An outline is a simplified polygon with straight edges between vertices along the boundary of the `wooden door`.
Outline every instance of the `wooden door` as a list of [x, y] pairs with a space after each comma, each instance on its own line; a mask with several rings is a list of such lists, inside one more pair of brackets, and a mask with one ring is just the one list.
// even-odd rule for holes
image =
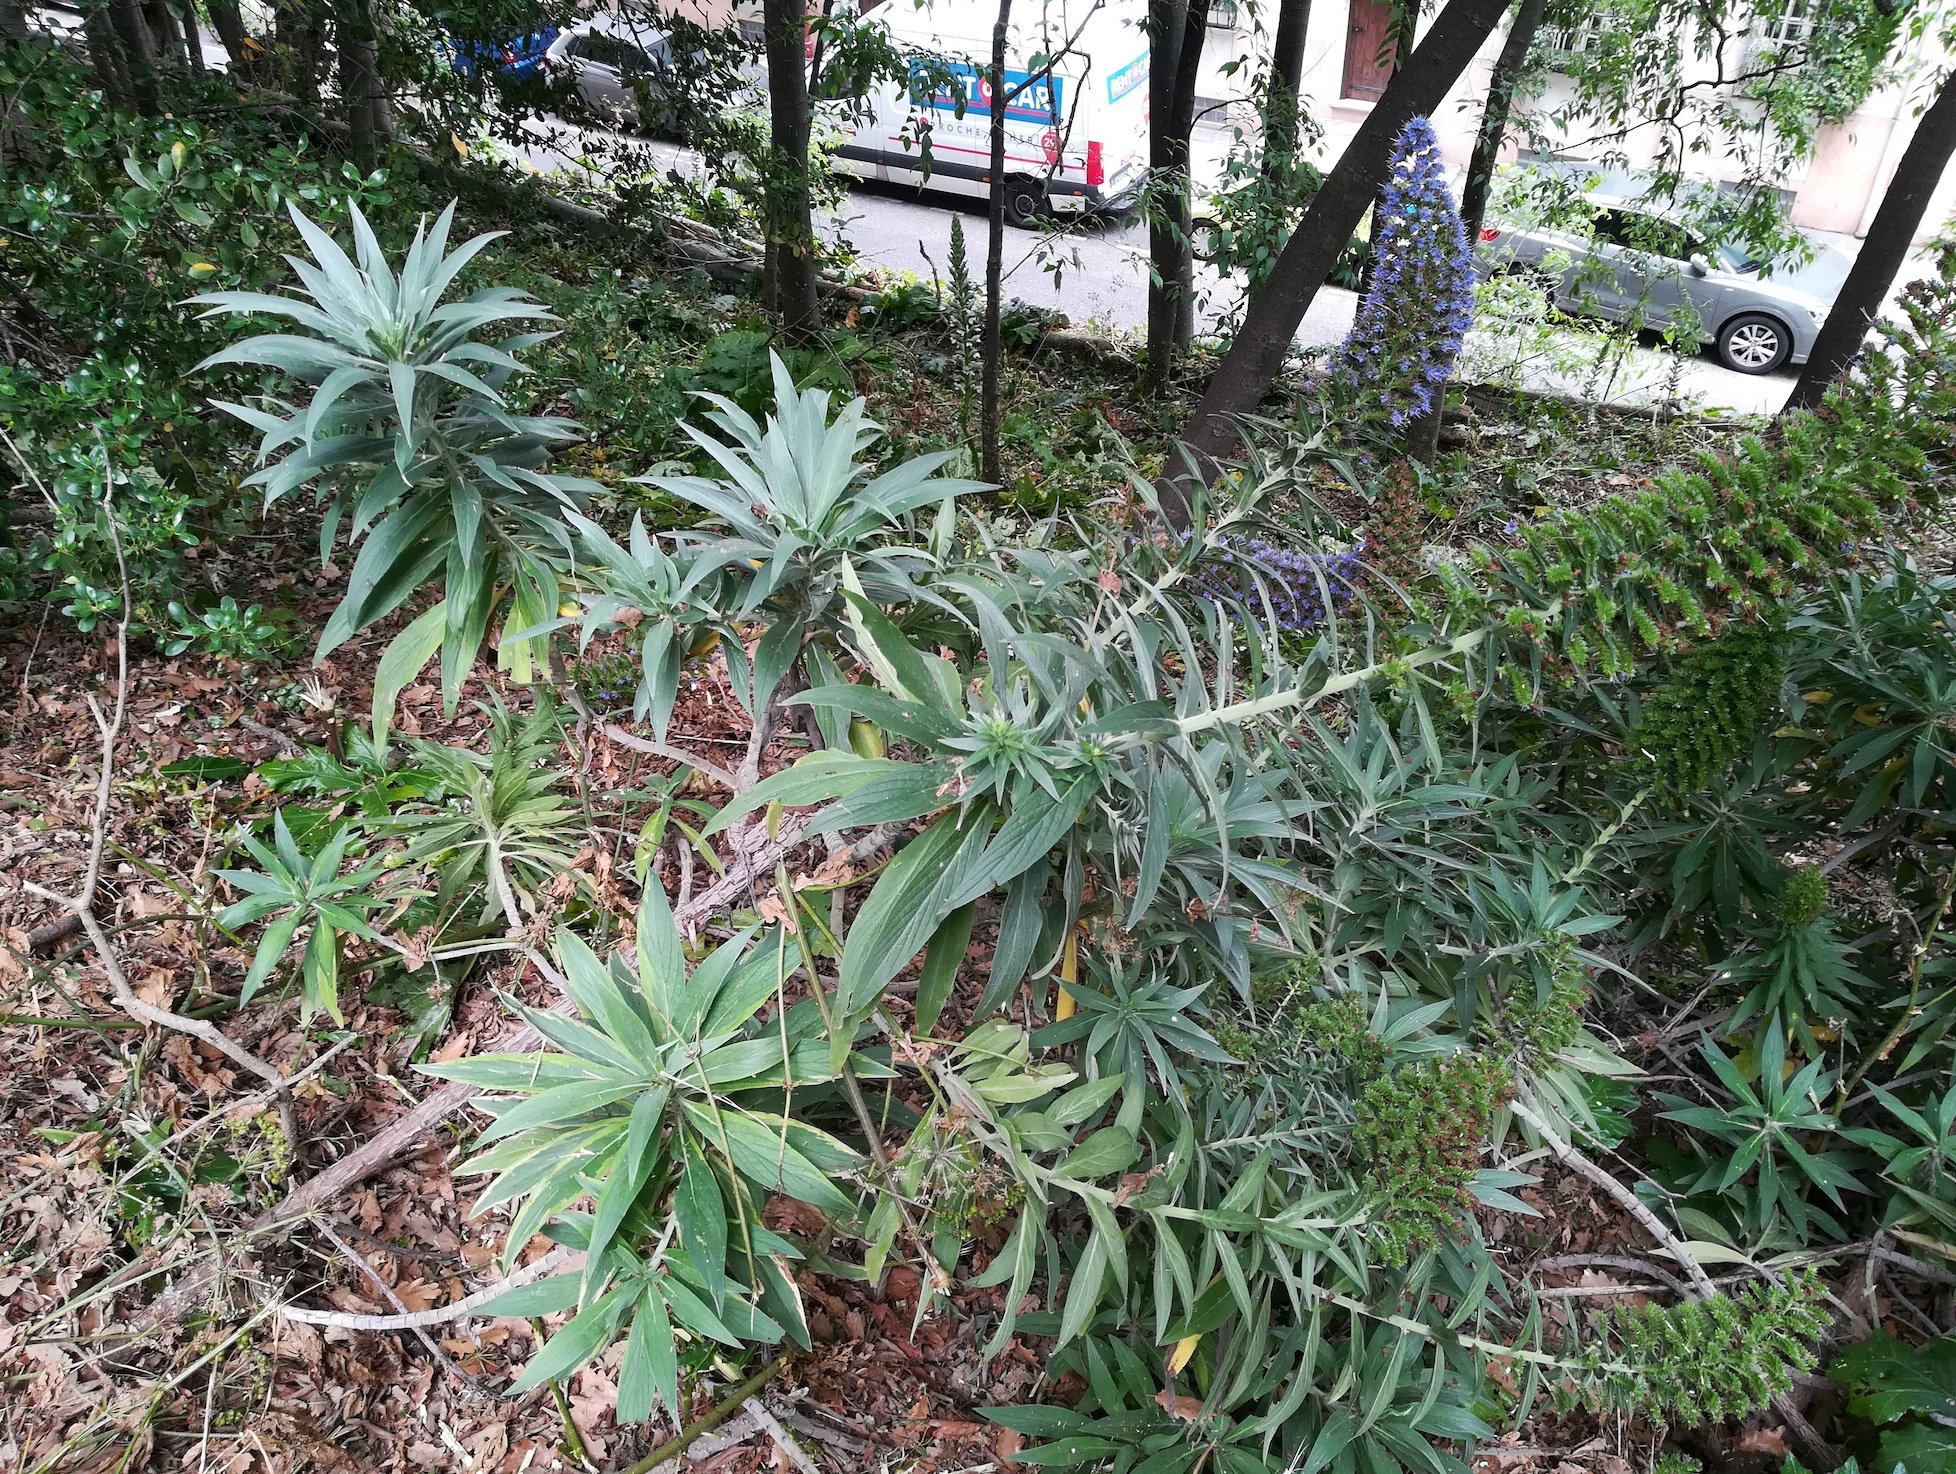
[[1383, 93], [1396, 64], [1396, 39], [1393, 28], [1393, 6], [1389, 0], [1350, 0], [1350, 15], [1341, 94], [1343, 98], [1375, 99]]

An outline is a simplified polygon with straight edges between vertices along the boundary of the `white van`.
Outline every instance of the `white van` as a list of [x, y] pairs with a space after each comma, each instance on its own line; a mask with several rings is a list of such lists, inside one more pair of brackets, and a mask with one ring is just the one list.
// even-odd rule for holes
[[[1046, 212], [1074, 214], [1120, 207], [1138, 190], [1146, 174], [1149, 125], [1149, 43], [1144, 24], [1146, 0], [1047, 0], [1019, 5], [1007, 40], [1006, 217], [1019, 226]], [[942, 58], [963, 81], [963, 113], [951, 87], [931, 87], [918, 67], [908, 87], [893, 82], [879, 88], [867, 118], [841, 124], [847, 140], [836, 149], [837, 165], [860, 177], [987, 199], [990, 193], [990, 62], [993, 7], [973, 0], [885, 0], [870, 12], [900, 48]], [[1049, 71], [1042, 62], [1049, 55], [1059, 57]], [[1035, 58], [1043, 60], [1029, 86]]]

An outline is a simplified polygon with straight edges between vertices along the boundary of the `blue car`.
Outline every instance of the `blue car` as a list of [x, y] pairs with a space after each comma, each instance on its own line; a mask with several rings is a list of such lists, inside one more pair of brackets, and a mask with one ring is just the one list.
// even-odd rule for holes
[[464, 76], [473, 76], [484, 67], [518, 79], [528, 78], [536, 73], [560, 32], [554, 27], [548, 27], [505, 42], [474, 42], [451, 47], [452, 66]]

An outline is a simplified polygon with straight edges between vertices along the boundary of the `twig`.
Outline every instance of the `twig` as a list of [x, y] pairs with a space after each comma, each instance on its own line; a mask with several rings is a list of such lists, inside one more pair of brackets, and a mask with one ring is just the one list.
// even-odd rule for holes
[[419, 1249], [394, 1243], [345, 1221], [338, 1221], [334, 1225], [337, 1232], [391, 1257], [412, 1262], [427, 1262], [454, 1261], [461, 1257], [452, 1251], [437, 1249]]
[[741, 792], [739, 781], [733, 773], [717, 764], [692, 752], [664, 743], [636, 736], [610, 722], [598, 722], [596, 729], [608, 740], [633, 750], [675, 761], [692, 768], [733, 793]]
[[34, 883], [25, 882], [26, 889], [45, 898], [76, 907], [82, 928], [99, 955], [117, 1005], [132, 1017], [200, 1039], [275, 1086], [283, 1087], [286, 1078], [274, 1067], [228, 1037], [209, 1022], [194, 1019], [143, 1001], [134, 993], [109, 940], [92, 913], [73, 898], [64, 897]]
[[65, 896], [28, 881], [24, 888], [69, 909], [98, 955], [118, 1006], [135, 1018], [184, 1033], [204, 1041], [269, 1082], [282, 1084], [283, 1074], [209, 1023], [186, 1017], [140, 999], [129, 984], [118, 957], [92, 909], [100, 882], [113, 789], [116, 744], [127, 715], [129, 690], [128, 635], [132, 615], [126, 559], [110, 494], [113, 479], [105, 475], [103, 508], [118, 564], [122, 605], [116, 628], [117, 687], [112, 715], [105, 715], [92, 692], [85, 699], [101, 735], [101, 756], [87, 864], [82, 885], [74, 896]]
[[[322, 1220], [319, 1224], [320, 1231], [349, 1259], [360, 1268], [365, 1275], [401, 1314], [410, 1314], [396, 1291], [361, 1254], [345, 1241], [331, 1224]], [[419, 1325], [409, 1327], [440, 1366], [472, 1390], [483, 1391], [480, 1381], [460, 1367], [443, 1347]]]
[[1709, 1298], [1717, 1295], [1717, 1289], [1704, 1269], [1685, 1246], [1628, 1187], [1565, 1141], [1527, 1103], [1518, 1100], [1508, 1103], [1510, 1112], [1538, 1133], [1558, 1160], [1601, 1189], [1624, 1209], [1683, 1268], [1697, 1298]]
[[787, 1363], [788, 1357], [785, 1353], [771, 1361], [706, 1412], [681, 1428], [676, 1436], [624, 1470], [621, 1474], [649, 1474], [680, 1454], [698, 1437], [716, 1427], [741, 1408], [747, 1400], [755, 1396]]
[[792, 1463], [806, 1474], [820, 1474], [819, 1467], [784, 1428], [758, 1396], [750, 1396], [741, 1403], [742, 1410], [755, 1420], [772, 1439], [780, 1452]]
[[1869, 1251], [1869, 1258], [1891, 1264], [1921, 1278], [1948, 1286], [1956, 1287], [1956, 1274], [1905, 1254], [1878, 1245]]
[[1554, 1271], [1571, 1268], [1589, 1267], [1612, 1268], [1642, 1274], [1659, 1281], [1674, 1293], [1683, 1296], [1687, 1293], [1683, 1283], [1660, 1267], [1645, 1259], [1623, 1256], [1588, 1254], [1571, 1254], [1544, 1261], [1535, 1266], [1537, 1271]]
[[304, 754], [304, 747], [288, 735], [241, 712], [236, 719], [236, 724], [273, 743], [285, 758], [301, 758]]
[[220, 1120], [253, 1112], [277, 1099], [287, 1090], [322, 1070], [332, 1059], [357, 1041], [358, 1035], [350, 1035], [332, 1046], [299, 1071], [281, 1078], [279, 1082], [223, 1107], [180, 1129], [150, 1151], [157, 1155]]
[[1544, 1300], [1618, 1296], [1660, 1293], [1667, 1287], [1659, 1284], [1613, 1284], [1549, 1288], [1535, 1291], [1536, 1298]]
[[38, 954], [81, 931], [81, 923], [78, 915], [70, 913], [29, 931], [27, 935], [28, 949], [31, 954]]
[[1817, 866], [1818, 873], [1828, 875], [1839, 869], [1855, 856], [1892, 838], [1900, 831], [1901, 823], [1897, 820], [1876, 829], [1854, 841], [1845, 845]]
[[[496, 1283], [448, 1305], [417, 1312], [406, 1311], [404, 1306], [394, 1316], [318, 1310], [294, 1305], [281, 1305], [280, 1312], [285, 1318], [305, 1324], [352, 1329], [382, 1331], [413, 1330], [450, 1323], [473, 1313], [476, 1308], [511, 1290], [517, 1289], [543, 1278], [570, 1258], [573, 1251], [560, 1246]], [[331, 1229], [322, 1223], [321, 1227], [332, 1238]]]
[[0, 1026], [13, 1027], [67, 1029], [84, 1029], [98, 1032], [121, 1029], [143, 1029], [148, 1025], [133, 1019], [104, 1019], [73, 1017], [66, 1018], [0, 1013]]

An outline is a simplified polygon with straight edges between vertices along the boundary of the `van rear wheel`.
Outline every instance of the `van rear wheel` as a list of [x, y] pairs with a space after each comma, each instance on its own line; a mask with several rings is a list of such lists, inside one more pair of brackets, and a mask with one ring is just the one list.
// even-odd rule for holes
[[1045, 188], [1040, 181], [1024, 176], [1008, 176], [1005, 185], [1004, 212], [1007, 222], [1018, 228], [1029, 228], [1046, 210]]

